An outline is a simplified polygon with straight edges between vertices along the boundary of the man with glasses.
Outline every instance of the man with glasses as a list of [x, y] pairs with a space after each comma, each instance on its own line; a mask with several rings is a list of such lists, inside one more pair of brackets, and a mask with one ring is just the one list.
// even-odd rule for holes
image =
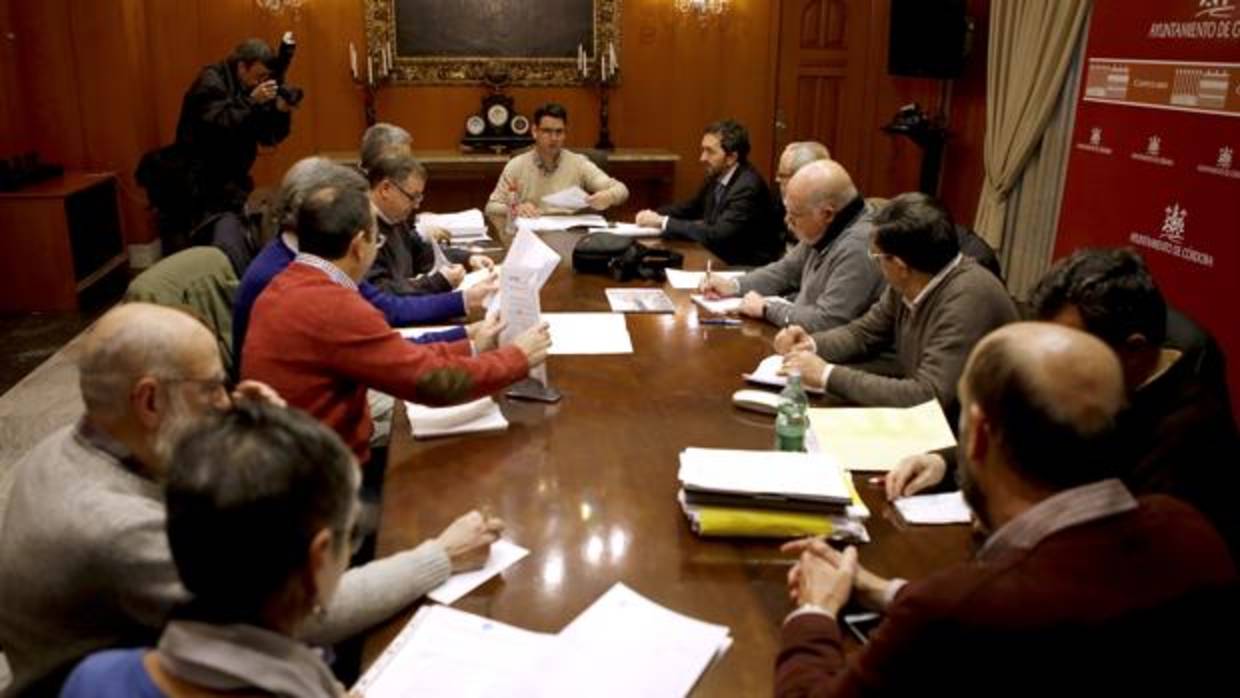
[[811, 161], [795, 173], [785, 187], [785, 224], [796, 236], [798, 244], [781, 259], [735, 279], [719, 275], [707, 275], [699, 289], [709, 297], [743, 296], [740, 314], [766, 320], [780, 327], [797, 325], [810, 332], [826, 330], [846, 324], [864, 313], [879, 297], [885, 284], [879, 269], [867, 257], [873, 211], [869, 209], [845, 169], [833, 160]]
[[520, 217], [534, 217], [547, 214], [564, 214], [572, 211], [548, 206], [542, 202], [543, 197], [576, 186], [589, 193], [586, 203], [591, 210], [600, 211], [622, 204], [630, 194], [624, 184], [609, 176], [586, 156], [564, 149], [568, 119], [567, 110], [561, 104], [547, 103], [535, 109], [533, 121], [534, 148], [511, 159], [505, 166], [486, 207], [486, 214], [498, 231], [506, 230], [510, 200], [515, 192], [517, 205], [516, 214]]
[[[936, 398], [952, 421], [958, 409], [956, 386], [971, 348], [990, 331], [1018, 319], [1017, 309], [1006, 290], [994, 275], [960, 252], [954, 225], [940, 202], [920, 192], [899, 195], [875, 215], [870, 255], [889, 285], [878, 301], [862, 316], [849, 324], [812, 335], [799, 325], [781, 331], [774, 342], [777, 351], [786, 356], [785, 368], [799, 368], [807, 385], [823, 388], [833, 396], [864, 406], [912, 406]], [[884, 376], [851, 364], [866, 362], [894, 345], [901, 376]]]
[[[182, 310], [143, 303], [127, 303], [107, 312], [88, 332], [79, 362], [80, 390], [86, 413], [78, 423], [51, 434], [17, 463], [0, 539], [0, 642], [13, 670], [12, 695], [56, 695], [65, 675], [82, 656], [99, 649], [152, 643], [175, 606], [188, 600], [173, 563], [165, 531], [164, 484], [175, 447], [186, 434], [237, 401], [260, 401], [282, 406], [282, 399], [265, 384], [247, 380], [229, 391], [215, 339], [205, 325]], [[331, 644], [360, 633], [385, 620], [455, 572], [480, 566], [501, 523], [472, 511], [458, 519], [433, 540], [345, 573], [333, 602], [304, 629], [303, 638], [312, 643]]]
[[[434, 249], [438, 242], [424, 240], [411, 225], [411, 219], [422, 201], [427, 180], [426, 169], [403, 146], [384, 150], [370, 165], [366, 172], [370, 187], [369, 196], [375, 215], [378, 232], [386, 239], [386, 244], [382, 245], [366, 279], [381, 290], [398, 295], [420, 295], [452, 292], [465, 277], [465, 265], [474, 270], [491, 268], [494, 264], [490, 258], [454, 248], [441, 248], [442, 254], [438, 260]], [[488, 295], [497, 289], [497, 280], [491, 279], [464, 291], [465, 306], [469, 310], [479, 309]]]

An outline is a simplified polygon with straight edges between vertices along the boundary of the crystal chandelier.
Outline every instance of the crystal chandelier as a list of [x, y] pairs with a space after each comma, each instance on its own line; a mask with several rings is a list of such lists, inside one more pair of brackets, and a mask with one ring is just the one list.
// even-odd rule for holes
[[306, 0], [255, 0], [255, 4], [262, 9], [274, 14], [278, 14], [287, 9], [295, 12], [299, 11]]
[[729, 0], [674, 0], [676, 9], [684, 15], [695, 15], [700, 19], [705, 20], [711, 17], [721, 16], [726, 12], [729, 5]]

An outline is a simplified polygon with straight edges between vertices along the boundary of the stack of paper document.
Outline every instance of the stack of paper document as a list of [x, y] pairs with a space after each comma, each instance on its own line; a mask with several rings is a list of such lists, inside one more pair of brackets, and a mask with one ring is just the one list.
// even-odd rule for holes
[[730, 507], [689, 504], [682, 489], [678, 495], [679, 503], [694, 532], [703, 537], [790, 538], [809, 536], [825, 536], [835, 541], [849, 543], [867, 543], [870, 539], [864, 523], [870, 513], [853, 487], [854, 499], [844, 514], [831, 514], [738, 507]]
[[648, 237], [653, 238], [662, 236], [662, 230], [659, 228], [652, 228], [639, 226], [631, 223], [610, 223], [605, 227], [592, 227], [587, 231], [590, 233], [603, 232], [625, 237], [644, 238]]
[[662, 289], [624, 288], [606, 288], [605, 293], [612, 311], [622, 313], [673, 313], [676, 306]]
[[[787, 377], [780, 372], [784, 361], [784, 356], [776, 354], [767, 357], [760, 362], [753, 372], [742, 374], [743, 378], [748, 381], [759, 384], [778, 387], [784, 387], [787, 383]], [[808, 386], [803, 383], [803, 387], [808, 393], [823, 394], [823, 388]]]
[[552, 342], [549, 354], [554, 355], [630, 354], [634, 351], [624, 315], [609, 313], [583, 313], [543, 313], [540, 318], [548, 324]]
[[353, 688], [353, 693], [364, 698], [383, 698], [412, 695], [422, 696], [544, 698], [635, 696], [679, 698], [689, 693], [709, 666], [732, 645], [729, 628], [708, 623], [668, 610], [618, 583], [556, 635], [536, 633], [443, 606], [424, 606]]
[[518, 218], [517, 223], [519, 230], [528, 230], [532, 232], [561, 231], [577, 228], [605, 227], [607, 223], [602, 216], [594, 214], [574, 215], [527, 217]]
[[451, 435], [507, 430], [508, 423], [496, 402], [489, 396], [472, 402], [454, 406], [434, 408], [410, 402], [405, 402], [407, 415], [414, 437], [420, 439]]
[[956, 439], [938, 401], [932, 400], [917, 406], [905, 408], [810, 408], [809, 413], [811, 430], [824, 452], [833, 456], [850, 471], [890, 471], [903, 457], [955, 446]]
[[972, 511], [965, 501], [961, 491], [946, 493], [914, 496], [897, 499], [893, 504], [907, 523], [933, 525], [970, 523], [972, 519]]
[[[669, 268], [665, 270], [668, 284], [674, 289], [695, 290], [699, 288], [705, 278], [706, 272], [702, 271], [686, 271], [679, 269]], [[718, 276], [733, 279], [743, 276], [746, 272], [737, 271], [711, 271], [712, 276]]]
[[701, 308], [709, 313], [720, 315], [739, 312], [743, 300], [739, 297], [733, 297], [717, 299], [708, 299], [703, 295], [697, 294], [693, 294], [690, 299]]
[[476, 208], [465, 211], [447, 214], [423, 213], [418, 214], [416, 221], [416, 227], [420, 235], [427, 236], [434, 229], [440, 229], [447, 230], [451, 236], [453, 244], [464, 245], [491, 242], [482, 212]]

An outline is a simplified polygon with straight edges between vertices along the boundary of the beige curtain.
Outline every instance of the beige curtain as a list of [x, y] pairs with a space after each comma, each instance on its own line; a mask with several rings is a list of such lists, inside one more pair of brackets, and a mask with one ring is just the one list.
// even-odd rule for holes
[[1039, 142], [1056, 107], [1090, 8], [1090, 0], [994, 0], [991, 6], [987, 86], [987, 129], [984, 151], [985, 177], [974, 227], [996, 249], [1002, 245], [1009, 197]]
[[1049, 266], [1057, 230], [1074, 122], [1076, 98], [1082, 69], [1085, 39], [1084, 31], [1074, 51], [1073, 59], [1055, 108], [1039, 143], [1035, 146], [1023, 171], [1008, 197], [1006, 218], [999, 255], [1009, 289], [1016, 298], [1024, 300]]

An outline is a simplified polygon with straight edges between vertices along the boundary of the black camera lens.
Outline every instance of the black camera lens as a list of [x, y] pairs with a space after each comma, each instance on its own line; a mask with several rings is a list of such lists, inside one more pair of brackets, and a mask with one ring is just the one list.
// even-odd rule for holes
[[277, 86], [277, 95], [291, 106], [296, 106], [301, 102], [304, 97], [304, 90], [301, 88], [284, 85]]

